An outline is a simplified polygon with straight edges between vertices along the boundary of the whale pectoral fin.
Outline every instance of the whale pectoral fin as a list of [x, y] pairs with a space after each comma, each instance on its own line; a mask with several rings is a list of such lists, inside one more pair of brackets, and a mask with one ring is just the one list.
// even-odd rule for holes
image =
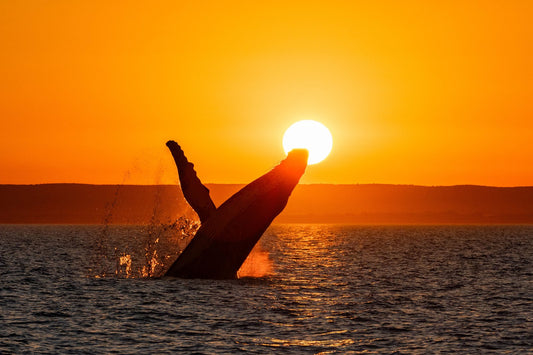
[[293, 190], [297, 185], [307, 166], [308, 154], [307, 150], [295, 149], [276, 167], [269, 172], [247, 185], [222, 204], [210, 218], [200, 227], [191, 241], [177, 259], [166, 272], [166, 276], [194, 278], [230, 279], [237, 277], [237, 272], [262, 235], [275, 218], [284, 209]]
[[198, 215], [202, 223], [206, 221], [216, 210], [216, 207], [210, 197], [208, 188], [202, 184], [194, 169], [194, 165], [187, 160], [182, 149], [176, 142], [171, 140], [166, 143], [167, 146], [171, 152], [177, 167], [182, 191], [185, 198], [190, 205]]

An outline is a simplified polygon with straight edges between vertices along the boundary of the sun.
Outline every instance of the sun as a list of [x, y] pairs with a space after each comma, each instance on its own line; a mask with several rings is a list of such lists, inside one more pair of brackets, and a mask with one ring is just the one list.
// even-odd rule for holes
[[286, 154], [296, 148], [303, 148], [307, 149], [309, 153], [308, 162], [309, 165], [315, 164], [325, 159], [332, 149], [332, 136], [328, 128], [321, 123], [311, 120], [303, 120], [295, 123], [286, 130], [283, 137], [283, 147]]

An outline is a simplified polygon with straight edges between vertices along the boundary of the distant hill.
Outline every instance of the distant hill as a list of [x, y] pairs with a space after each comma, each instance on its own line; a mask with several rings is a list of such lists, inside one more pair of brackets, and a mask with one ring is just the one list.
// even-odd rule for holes
[[[502, 223], [533, 224], [533, 187], [512, 187], [458, 186], [434, 187], [403, 185], [368, 184], [360, 185], [342, 185], [318, 184], [314, 185], [299, 185], [294, 191], [285, 210], [274, 222], [281, 223], [334, 223], [379, 224], [496, 224]], [[180, 216], [195, 217], [194, 213], [185, 201], [178, 186], [164, 185], [97, 185], [75, 184], [43, 184], [39, 185], [0, 185], [0, 223], [23, 223], [94, 224], [106, 223], [123, 224], [143, 224], [170, 221]], [[243, 186], [228, 184], [208, 184], [213, 200], [217, 206]]]

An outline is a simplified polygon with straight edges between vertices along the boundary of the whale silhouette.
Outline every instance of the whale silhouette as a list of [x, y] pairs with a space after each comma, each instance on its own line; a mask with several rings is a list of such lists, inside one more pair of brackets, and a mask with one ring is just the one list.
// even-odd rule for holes
[[186, 200], [199, 216], [201, 225], [191, 241], [166, 272], [164, 276], [186, 278], [223, 279], [237, 279], [237, 272], [259, 239], [274, 219], [284, 208], [292, 191], [298, 183], [307, 166], [308, 151], [304, 149], [293, 149], [278, 166], [241, 189], [217, 208], [209, 196], [209, 190], [201, 182], [194, 169], [194, 165], [187, 160], [181, 147], [175, 141], [168, 141], [166, 145], [170, 149], [177, 167], [182, 191]]

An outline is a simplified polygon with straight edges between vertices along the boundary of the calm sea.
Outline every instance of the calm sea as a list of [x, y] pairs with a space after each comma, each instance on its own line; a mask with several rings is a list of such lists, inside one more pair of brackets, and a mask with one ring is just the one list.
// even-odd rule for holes
[[163, 232], [152, 227], [0, 225], [0, 353], [275, 353], [394, 353], [398, 354], [429, 353], [533, 353], [533, 226], [349, 226], [309, 225], [279, 225], [269, 228], [238, 280], [187, 280], [156, 277], [176, 256], [193, 226], [174, 226]]

